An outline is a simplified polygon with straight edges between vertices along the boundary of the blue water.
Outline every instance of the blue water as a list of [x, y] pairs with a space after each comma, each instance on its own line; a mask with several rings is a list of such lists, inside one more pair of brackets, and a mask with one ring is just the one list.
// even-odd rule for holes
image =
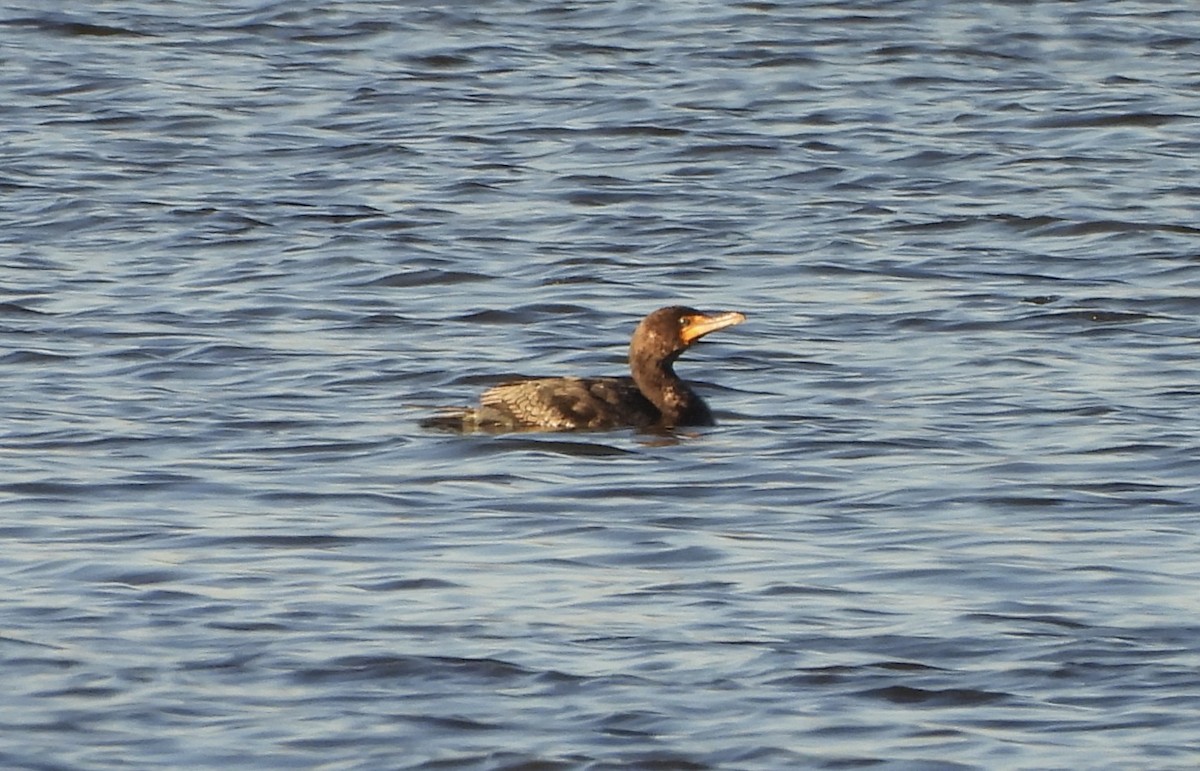
[[[1200, 19], [1166, 2], [792, 3], [148, 3], [69, 8], [11, 2], [0, 14], [0, 366], [0, 657], [0, 766], [15, 769], [243, 768], [398, 769], [758, 769], [875, 767], [921, 769], [1193, 769], [1200, 761], [1200, 385], [1195, 364], [1200, 310]], [[746, 312], [748, 323], [712, 336], [678, 364], [714, 408], [719, 426], [685, 431], [455, 436], [421, 429], [418, 421], [512, 374], [622, 374], [628, 335], [644, 313], [673, 302]]]

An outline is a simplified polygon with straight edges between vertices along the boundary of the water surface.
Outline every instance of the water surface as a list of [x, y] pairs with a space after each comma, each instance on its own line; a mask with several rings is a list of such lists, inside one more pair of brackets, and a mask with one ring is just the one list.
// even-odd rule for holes
[[[67, 11], [17, 2], [0, 14], [2, 427], [0, 431], [0, 642], [7, 687], [0, 704], [0, 760], [6, 768], [512, 768], [1193, 768], [1200, 759], [1200, 513], [1197, 374], [1200, 22], [1172, 3], [490, 3], [346, 3], [128, 3]], [[511, 374], [621, 374], [627, 337], [642, 314], [670, 303], [746, 311], [749, 321], [698, 346], [678, 367], [710, 400], [720, 425], [683, 433], [462, 436], [420, 430], [418, 420]]]

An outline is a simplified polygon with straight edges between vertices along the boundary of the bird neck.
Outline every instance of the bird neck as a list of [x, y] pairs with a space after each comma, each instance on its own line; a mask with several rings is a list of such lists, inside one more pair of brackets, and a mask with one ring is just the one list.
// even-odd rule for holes
[[633, 380], [641, 392], [661, 413], [663, 423], [670, 425], [678, 424], [686, 420], [698, 399], [685, 382], [673, 371], [674, 356], [663, 360], [640, 356], [635, 352], [630, 359]]

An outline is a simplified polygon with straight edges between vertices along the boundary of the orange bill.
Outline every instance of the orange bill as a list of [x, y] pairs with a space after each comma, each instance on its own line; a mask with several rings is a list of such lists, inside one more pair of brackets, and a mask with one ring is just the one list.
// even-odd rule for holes
[[689, 345], [705, 335], [718, 330], [741, 323], [746, 319], [745, 315], [739, 312], [730, 311], [716, 313], [709, 315], [694, 315], [685, 318], [684, 324], [680, 331], [680, 336], [683, 342]]

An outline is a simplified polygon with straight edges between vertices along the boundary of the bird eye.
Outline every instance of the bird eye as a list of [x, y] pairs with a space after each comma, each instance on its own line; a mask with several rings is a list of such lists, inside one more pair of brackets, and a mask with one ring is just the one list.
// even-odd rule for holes
[[685, 327], [689, 325], [692, 319], [688, 316], [681, 316], [679, 319], [679, 323], [680, 327]]

